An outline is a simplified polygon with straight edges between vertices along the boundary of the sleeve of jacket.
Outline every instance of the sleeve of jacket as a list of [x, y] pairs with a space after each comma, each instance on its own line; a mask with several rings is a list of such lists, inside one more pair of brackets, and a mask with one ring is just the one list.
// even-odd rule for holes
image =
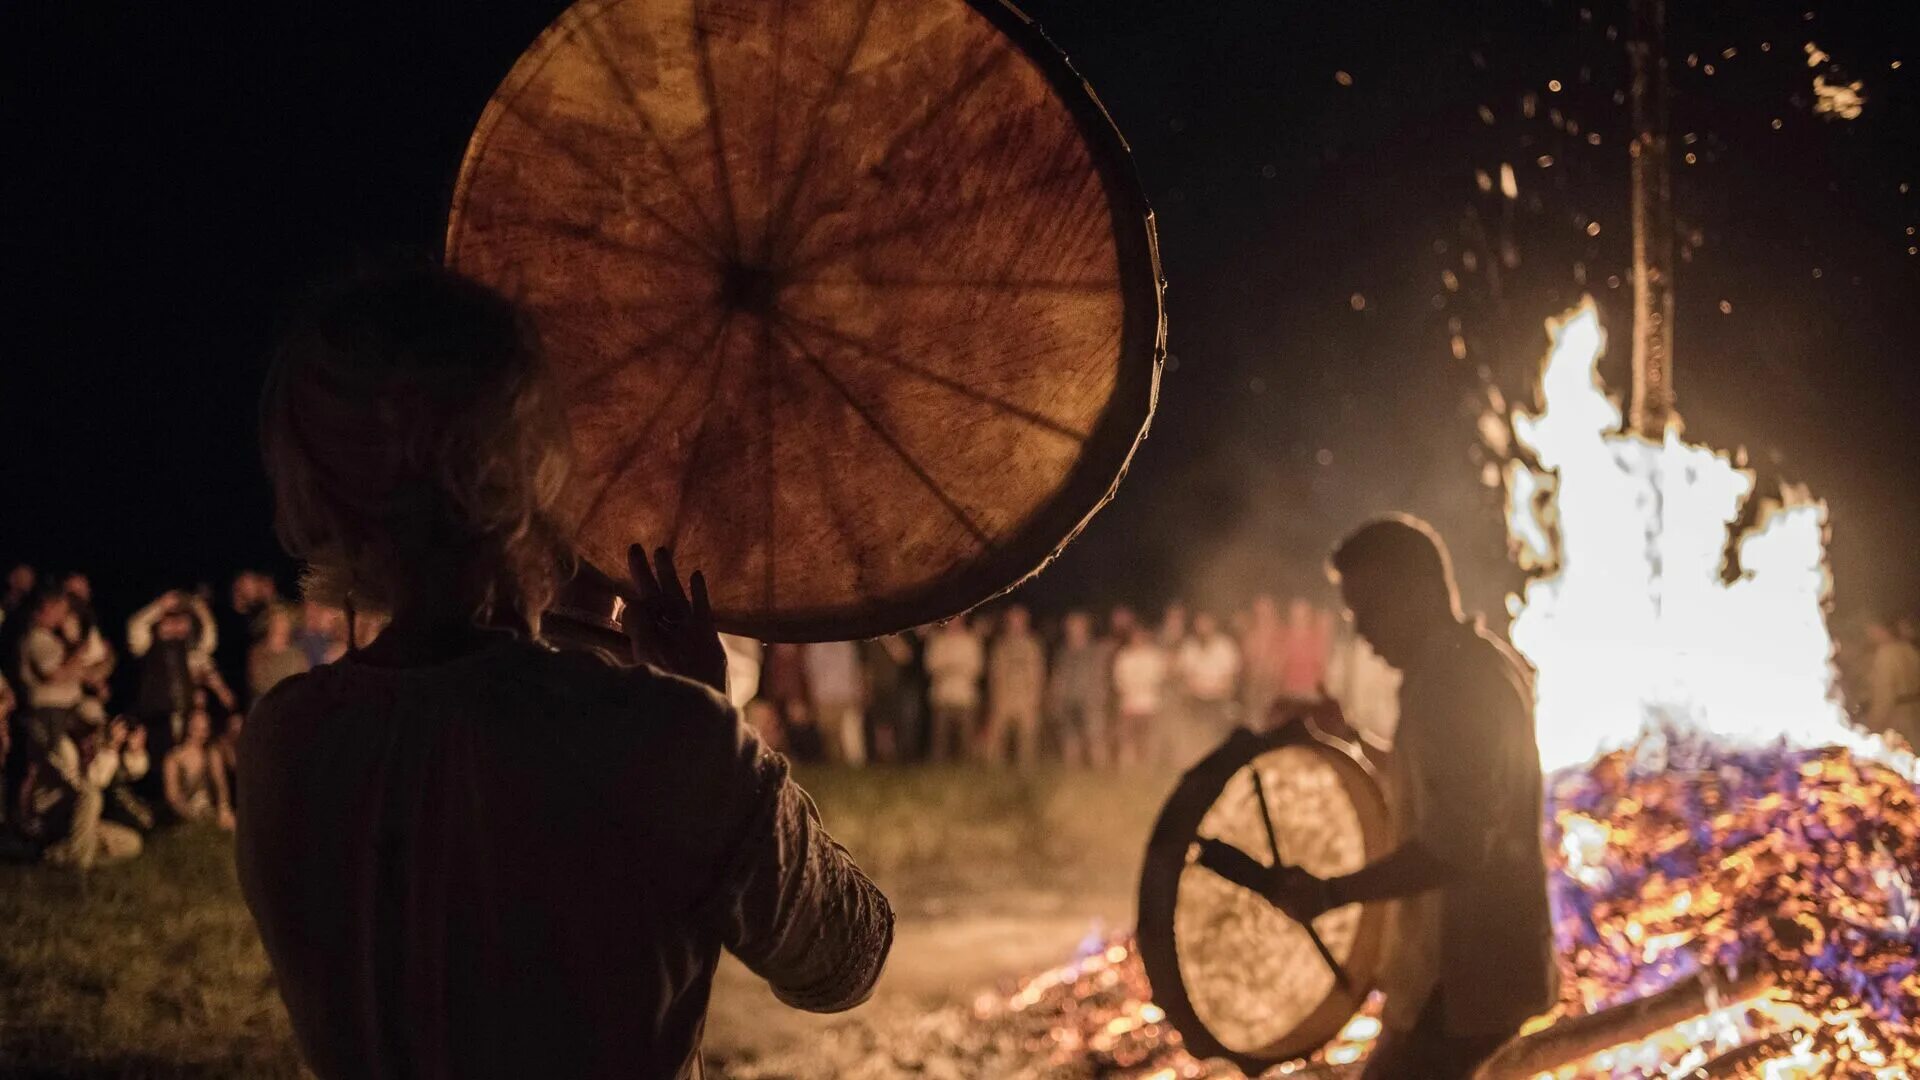
[[893, 913], [886, 898], [823, 827], [811, 798], [788, 776], [786, 761], [750, 736], [743, 749], [754, 795], [724, 871], [719, 914], [725, 946], [771, 985], [780, 1001], [813, 1012], [837, 1012], [857, 1006], [871, 995], [893, 942]]

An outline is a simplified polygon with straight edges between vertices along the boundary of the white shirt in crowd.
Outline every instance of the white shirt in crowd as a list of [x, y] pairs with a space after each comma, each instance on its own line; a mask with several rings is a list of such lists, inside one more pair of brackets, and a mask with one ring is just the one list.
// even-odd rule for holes
[[1232, 698], [1242, 661], [1241, 653], [1235, 642], [1226, 634], [1215, 634], [1208, 638], [1190, 637], [1180, 645], [1176, 663], [1186, 693], [1196, 700], [1208, 702], [1224, 701]]
[[1124, 713], [1135, 715], [1155, 713], [1161, 708], [1164, 687], [1170, 667], [1166, 651], [1153, 643], [1137, 643], [1125, 646], [1115, 655], [1113, 675], [1114, 686], [1120, 710]]
[[1328, 691], [1339, 704], [1347, 722], [1377, 745], [1391, 745], [1398, 723], [1399, 713], [1398, 697], [1402, 675], [1378, 656], [1363, 638], [1351, 633], [1332, 645], [1327, 674]]
[[929, 679], [929, 700], [934, 707], [973, 708], [979, 704], [981, 676], [984, 668], [985, 653], [980, 639], [970, 632], [942, 630], [932, 636], [926, 647], [925, 664]]
[[68, 661], [68, 647], [60, 637], [48, 628], [37, 626], [30, 630], [22, 644], [22, 679], [29, 707], [69, 709], [77, 706], [85, 695], [80, 667], [74, 667], [66, 677], [55, 680], [46, 678]]

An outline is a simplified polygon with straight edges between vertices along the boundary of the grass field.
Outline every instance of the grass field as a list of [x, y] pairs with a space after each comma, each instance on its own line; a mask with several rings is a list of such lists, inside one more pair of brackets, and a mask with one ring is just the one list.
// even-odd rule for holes
[[[274, 1078], [302, 1075], [266, 960], [238, 894], [228, 835], [185, 828], [157, 835], [142, 859], [83, 875], [37, 866], [0, 865], [0, 1077]], [[1170, 778], [1040, 774], [1029, 778], [956, 767], [944, 770], [812, 771], [802, 776], [832, 830], [892, 896], [902, 916], [894, 961], [870, 1009], [911, 1008], [956, 989], [954, 978], [995, 981], [1051, 953], [1054, 939], [1096, 913], [1110, 919], [1127, 907], [1144, 838]], [[805, 1037], [806, 1027], [767, 1025], [769, 997], [736, 973], [718, 983], [709, 1040], [721, 1059], [745, 1046], [764, 1051], [768, 1039]]]

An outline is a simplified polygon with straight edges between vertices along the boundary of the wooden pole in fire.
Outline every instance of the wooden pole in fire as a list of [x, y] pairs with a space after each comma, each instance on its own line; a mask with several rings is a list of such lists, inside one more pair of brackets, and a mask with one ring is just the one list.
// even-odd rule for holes
[[1631, 26], [1627, 50], [1630, 63], [1630, 100], [1634, 137], [1630, 146], [1633, 249], [1634, 332], [1632, 352], [1633, 384], [1629, 421], [1630, 430], [1658, 441], [1674, 416], [1672, 353], [1674, 317], [1674, 227], [1672, 219], [1667, 126], [1668, 81], [1665, 42], [1665, 0], [1631, 0]]

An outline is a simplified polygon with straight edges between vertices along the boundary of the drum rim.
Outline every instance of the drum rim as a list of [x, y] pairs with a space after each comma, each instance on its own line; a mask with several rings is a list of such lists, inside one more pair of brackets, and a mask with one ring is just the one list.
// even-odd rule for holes
[[1304, 1058], [1334, 1038], [1365, 1002], [1377, 981], [1389, 907], [1383, 903], [1362, 903], [1353, 946], [1344, 964], [1352, 984], [1344, 990], [1337, 986], [1289, 1032], [1265, 1046], [1248, 1049], [1230, 1048], [1208, 1027], [1193, 1004], [1181, 970], [1173, 928], [1180, 878], [1187, 866], [1187, 851], [1203, 818], [1235, 774], [1262, 755], [1290, 746], [1310, 750], [1334, 767], [1359, 815], [1364, 853], [1369, 862], [1385, 856], [1393, 844], [1393, 831], [1386, 801], [1371, 767], [1354, 746], [1318, 733], [1301, 721], [1261, 734], [1241, 727], [1183, 775], [1157, 818], [1145, 853], [1138, 897], [1137, 945], [1155, 1003], [1182, 1036], [1186, 1049], [1197, 1058], [1224, 1058], [1251, 1077], [1283, 1062]]

